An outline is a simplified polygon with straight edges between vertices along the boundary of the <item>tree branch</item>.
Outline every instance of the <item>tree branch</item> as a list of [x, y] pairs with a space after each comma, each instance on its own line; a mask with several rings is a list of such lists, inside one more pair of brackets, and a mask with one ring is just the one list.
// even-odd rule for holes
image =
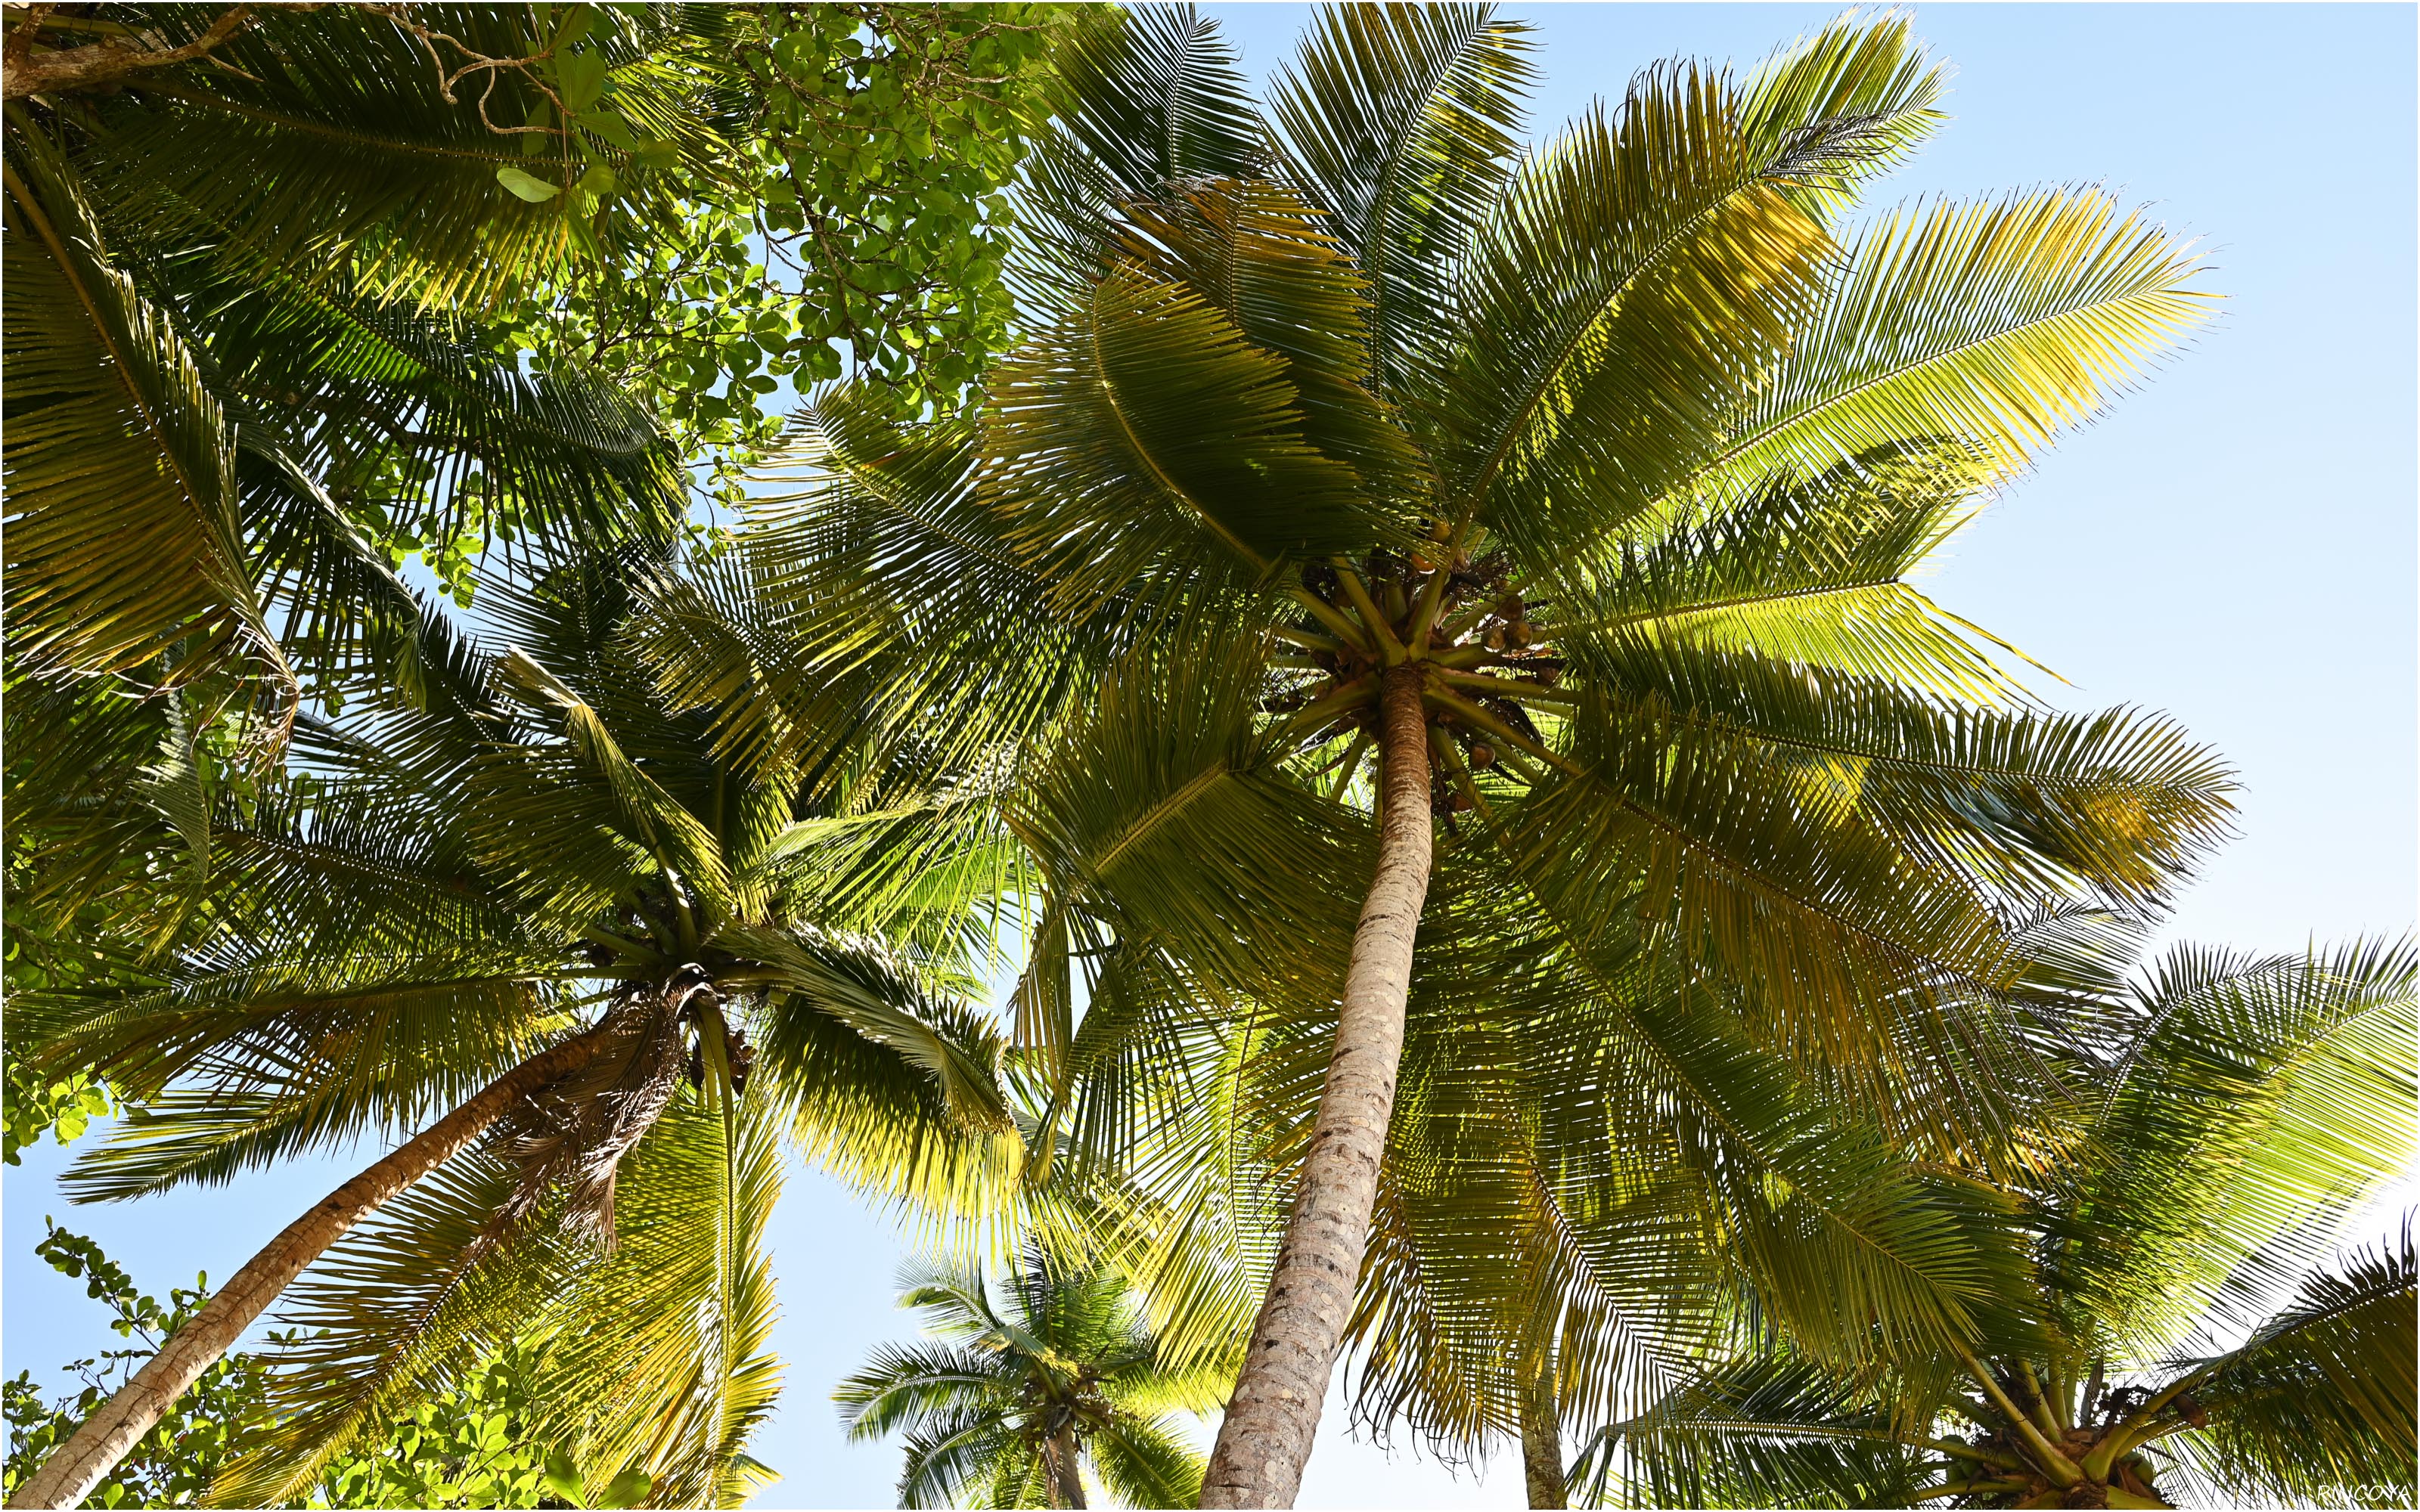
[[[255, 7], [247, 4], [228, 7], [201, 37], [179, 47], [163, 49], [116, 36], [85, 45], [36, 54], [33, 39], [43, 27], [54, 7], [34, 6], [23, 21], [10, 29], [5, 47], [0, 47], [0, 97], [10, 102], [32, 95], [103, 91], [136, 72], [204, 57], [250, 23]], [[316, 4], [288, 8], [316, 10]]]

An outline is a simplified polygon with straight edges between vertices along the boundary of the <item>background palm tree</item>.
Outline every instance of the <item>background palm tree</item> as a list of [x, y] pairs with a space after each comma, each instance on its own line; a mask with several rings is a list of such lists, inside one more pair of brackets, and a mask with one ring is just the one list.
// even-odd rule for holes
[[[1240, 1242], [1218, 1284], [1263, 1307], [1205, 1490], [1214, 1504], [1290, 1500], [1364, 1270], [1422, 938], [1445, 898], [1506, 898], [1545, 966], [1536, 1000], [1592, 1006], [1640, 1080], [1707, 1126], [1737, 1171], [1819, 1170], [1769, 1119], [1803, 1095], [1731, 1069], [1758, 1057], [1968, 1160], [2004, 1155], [2002, 1089], [2026, 1085], [2014, 920], [2080, 898], [2140, 913], [2223, 825], [2225, 777], [2163, 720], [2049, 717], [2012, 698], [1991, 641], [1916, 594], [1904, 575], [2065, 424], [2087, 415], [2199, 318], [2183, 250], [2094, 193], [2045, 193], [1846, 221], [1855, 190], [1931, 130], [1938, 80], [1897, 23], [1840, 23], [1741, 78], [1672, 65], [1516, 165], [1522, 39], [1481, 7], [1328, 13], [1260, 116], [1207, 21], [1156, 10], [1071, 54], [1069, 100], [1032, 175], [1031, 340], [994, 378], [985, 430], [880, 430], [836, 393], [816, 414], [828, 482], [768, 534], [880, 543], [849, 559], [787, 553], [849, 636], [923, 638], [936, 690], [968, 679], [950, 651], [1053, 621], [1017, 686], [1107, 663], [1095, 711], [1041, 745], [1017, 825], [1043, 886], [1039, 954], [1019, 991], [1019, 1032], [1069, 1117], [1083, 1066], [1125, 1076], [1183, 1014], [1140, 1006], [1084, 1033], [1065, 982], [1181, 989], [1270, 1039], [1225, 1036], [1207, 1063], [1248, 1042], [1293, 1103], [1289, 1138], [1221, 1162], [1131, 1154], [1228, 1193], [1156, 1211], [1241, 1217], [1275, 1187], [1294, 1209], [1275, 1257]], [[1966, 1327], [1938, 1287], [1876, 1286], [1915, 1331]], [[1621, 986], [1642, 968], [1692, 985], [1661, 1022]], [[937, 587], [961, 563], [979, 594]]]
[[2102, 1029], [2081, 1127], [2053, 1132], [2015, 1215], [2030, 1261], [1981, 1312], [1989, 1323], [1978, 1346], [1902, 1351], [1872, 1372], [1840, 1373], [1778, 1343], [1735, 1356], [1592, 1441], [1579, 1466], [1598, 1497], [1627, 1504], [1890, 1505], [1952, 1497], [1978, 1506], [2407, 1503], [2415, 1492], [2415, 1264], [2408, 1223], [2400, 1238], [2327, 1264], [2345, 1219], [2404, 1170], [2414, 1144], [2414, 956], [2409, 944], [2363, 943], [2299, 957], [2255, 959], [2181, 946], [2077, 1014]]
[[[747, 581], [732, 567], [682, 576], [644, 558], [585, 553], [526, 583], [490, 582], [483, 596], [501, 651], [427, 626], [427, 664], [448, 673], [433, 711], [365, 700], [336, 719], [302, 718], [292, 773], [229, 798], [189, 764], [95, 814], [71, 791], [25, 825], [63, 833], [57, 907], [114, 898], [152, 910], [129, 929], [163, 949], [12, 1007], [12, 1027], [43, 1057], [100, 1069], [136, 1110], [65, 1178], [81, 1199], [130, 1197], [447, 1113], [264, 1250], [19, 1496], [64, 1500], [155, 1412], [350, 1226], [433, 1170], [431, 1193], [333, 1258], [302, 1306], [319, 1331], [297, 1345], [279, 1385], [285, 1422], [272, 1450], [234, 1468], [226, 1495], [274, 1502], [363, 1426], [496, 1342], [498, 1323], [566, 1300], [628, 1297], [663, 1328], [746, 1312], [739, 1293], [766, 1284], [746, 1244], [775, 1169], [751, 1153], [751, 1130], [774, 1115], [842, 1178], [941, 1206], [976, 1192], [1016, 1142], [997, 1073], [1001, 1045], [959, 999], [1001, 873], [982, 785], [908, 761], [863, 757], [862, 680], [822, 685], [824, 725], [776, 755], [717, 755], [714, 706], [659, 694], [631, 658], [633, 621], [688, 618], [691, 631], [745, 623]], [[763, 1371], [671, 1345], [625, 1361], [599, 1342], [563, 1356], [597, 1368], [564, 1405], [659, 1397], [662, 1413], [691, 1413]], [[667, 1204], [667, 1234], [699, 1223], [721, 1237], [631, 1284], [613, 1260], [620, 1209]], [[650, 1461], [663, 1495], [707, 1494], [728, 1467], [680, 1471]], [[665, 1456], [675, 1442], [737, 1445], [737, 1427], [720, 1437], [615, 1441], [614, 1453]], [[721, 1174], [705, 1180], [679, 1152], [703, 1139], [721, 1149]], [[140, 880], [163, 859], [186, 884], [164, 894]], [[686, 1344], [725, 1351], [737, 1335], [709, 1330]], [[99, 872], [81, 864], [104, 839], [117, 862]], [[694, 1103], [687, 1133], [654, 1130]]]
[[1110, 1273], [1071, 1267], [1035, 1244], [1008, 1277], [999, 1307], [979, 1269], [911, 1267], [902, 1273], [900, 1304], [921, 1309], [939, 1345], [886, 1346], [833, 1393], [852, 1440], [906, 1433], [907, 1461], [900, 1484], [901, 1506], [1087, 1506], [1084, 1467], [1108, 1492], [1134, 1506], [1189, 1506], [1201, 1494], [1202, 1459], [1171, 1412], [1214, 1409], [1221, 1381], [1215, 1371], [1171, 1367], [1120, 1278]]

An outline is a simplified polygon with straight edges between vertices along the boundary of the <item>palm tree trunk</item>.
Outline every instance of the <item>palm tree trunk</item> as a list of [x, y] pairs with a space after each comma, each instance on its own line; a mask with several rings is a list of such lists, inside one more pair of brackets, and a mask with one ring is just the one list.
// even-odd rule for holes
[[1062, 1427], [1049, 1443], [1050, 1476], [1052, 1487], [1052, 1505], [1060, 1507], [1087, 1508], [1078, 1460], [1078, 1451], [1072, 1425]]
[[1381, 707], [1382, 798], [1378, 860], [1352, 948], [1337, 1034], [1314, 1121], [1303, 1179], [1234, 1393], [1227, 1409], [1204, 1481], [1203, 1507], [1290, 1507], [1311, 1448], [1329, 1379], [1343, 1338], [1366, 1247], [1402, 1051], [1414, 945], [1430, 876], [1433, 838], [1428, 755], [1419, 667], [1400, 664], [1385, 672]]
[[1550, 1358], [1536, 1370], [1525, 1372], [1521, 1386], [1521, 1443], [1528, 1505], [1532, 1508], [1564, 1508], [1567, 1504], [1559, 1408], [1556, 1398], [1553, 1368]]
[[7, 1507], [71, 1507], [80, 1504], [194, 1381], [225, 1354], [255, 1319], [306, 1268], [357, 1223], [475, 1140], [517, 1101], [584, 1064], [600, 1043], [592, 1030], [540, 1052], [492, 1083], [421, 1134], [349, 1180], [280, 1232], [240, 1270], [7, 1500]]

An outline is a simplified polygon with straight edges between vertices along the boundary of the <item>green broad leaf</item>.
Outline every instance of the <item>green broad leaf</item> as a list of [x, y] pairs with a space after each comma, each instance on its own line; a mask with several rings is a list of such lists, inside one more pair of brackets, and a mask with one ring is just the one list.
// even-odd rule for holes
[[603, 197], [612, 195], [618, 187], [618, 178], [610, 167], [601, 162], [588, 168], [575, 183], [575, 189], [584, 193]]
[[616, 1475], [595, 1500], [593, 1505], [601, 1508], [626, 1508], [634, 1506], [645, 1499], [652, 1489], [652, 1476], [644, 1472], [632, 1469]]
[[[566, 12], [559, 28], [554, 34], [551, 46], [553, 51], [560, 53], [576, 45], [588, 35], [592, 19], [591, 8], [584, 5], [566, 7]], [[538, 20], [542, 28], [546, 23], [542, 15]]]
[[498, 168], [496, 175], [498, 182], [516, 196], [529, 203], [543, 203], [555, 197], [560, 192], [558, 186], [545, 181], [517, 167], [506, 165]]
[[[551, 100], [541, 95], [533, 103], [527, 115], [524, 124], [530, 127], [545, 129], [553, 126], [553, 106]], [[520, 151], [523, 156], [535, 156], [543, 150], [548, 140], [545, 135], [535, 132], [520, 135]]]
[[601, 53], [594, 51], [560, 56], [556, 61], [558, 90], [566, 110], [575, 113], [586, 112], [601, 97], [607, 70], [606, 61]]
[[675, 165], [679, 161], [679, 150], [673, 143], [650, 140], [639, 143], [633, 150], [632, 159], [636, 164], [653, 170], [659, 170]]
[[550, 1450], [541, 1477], [551, 1491], [575, 1506], [588, 1506], [581, 1477], [576, 1467], [563, 1450], [557, 1448]]
[[639, 141], [628, 122], [619, 115], [610, 111], [593, 111], [582, 114], [578, 118], [578, 124], [591, 134], [625, 151], [635, 151]]

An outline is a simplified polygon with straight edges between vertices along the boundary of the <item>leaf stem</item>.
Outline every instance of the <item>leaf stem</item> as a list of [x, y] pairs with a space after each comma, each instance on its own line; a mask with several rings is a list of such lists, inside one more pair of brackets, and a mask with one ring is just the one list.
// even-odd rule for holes
[[1953, 1340], [1951, 1346], [1972, 1378], [1981, 1386], [1992, 1402], [2031, 1449], [2038, 1463], [2037, 1467], [2060, 1489], [2074, 1486], [2084, 1478], [2081, 1469], [2044, 1436], [2029, 1416], [2016, 1406], [1989, 1369], [1963, 1344]]
[[1407, 659], [1407, 650], [1396, 636], [1392, 625], [1374, 601], [1357, 571], [1348, 560], [1338, 556], [1333, 562], [1341, 585], [1368, 627], [1370, 636], [1374, 640], [1385, 665], [1393, 666]]

